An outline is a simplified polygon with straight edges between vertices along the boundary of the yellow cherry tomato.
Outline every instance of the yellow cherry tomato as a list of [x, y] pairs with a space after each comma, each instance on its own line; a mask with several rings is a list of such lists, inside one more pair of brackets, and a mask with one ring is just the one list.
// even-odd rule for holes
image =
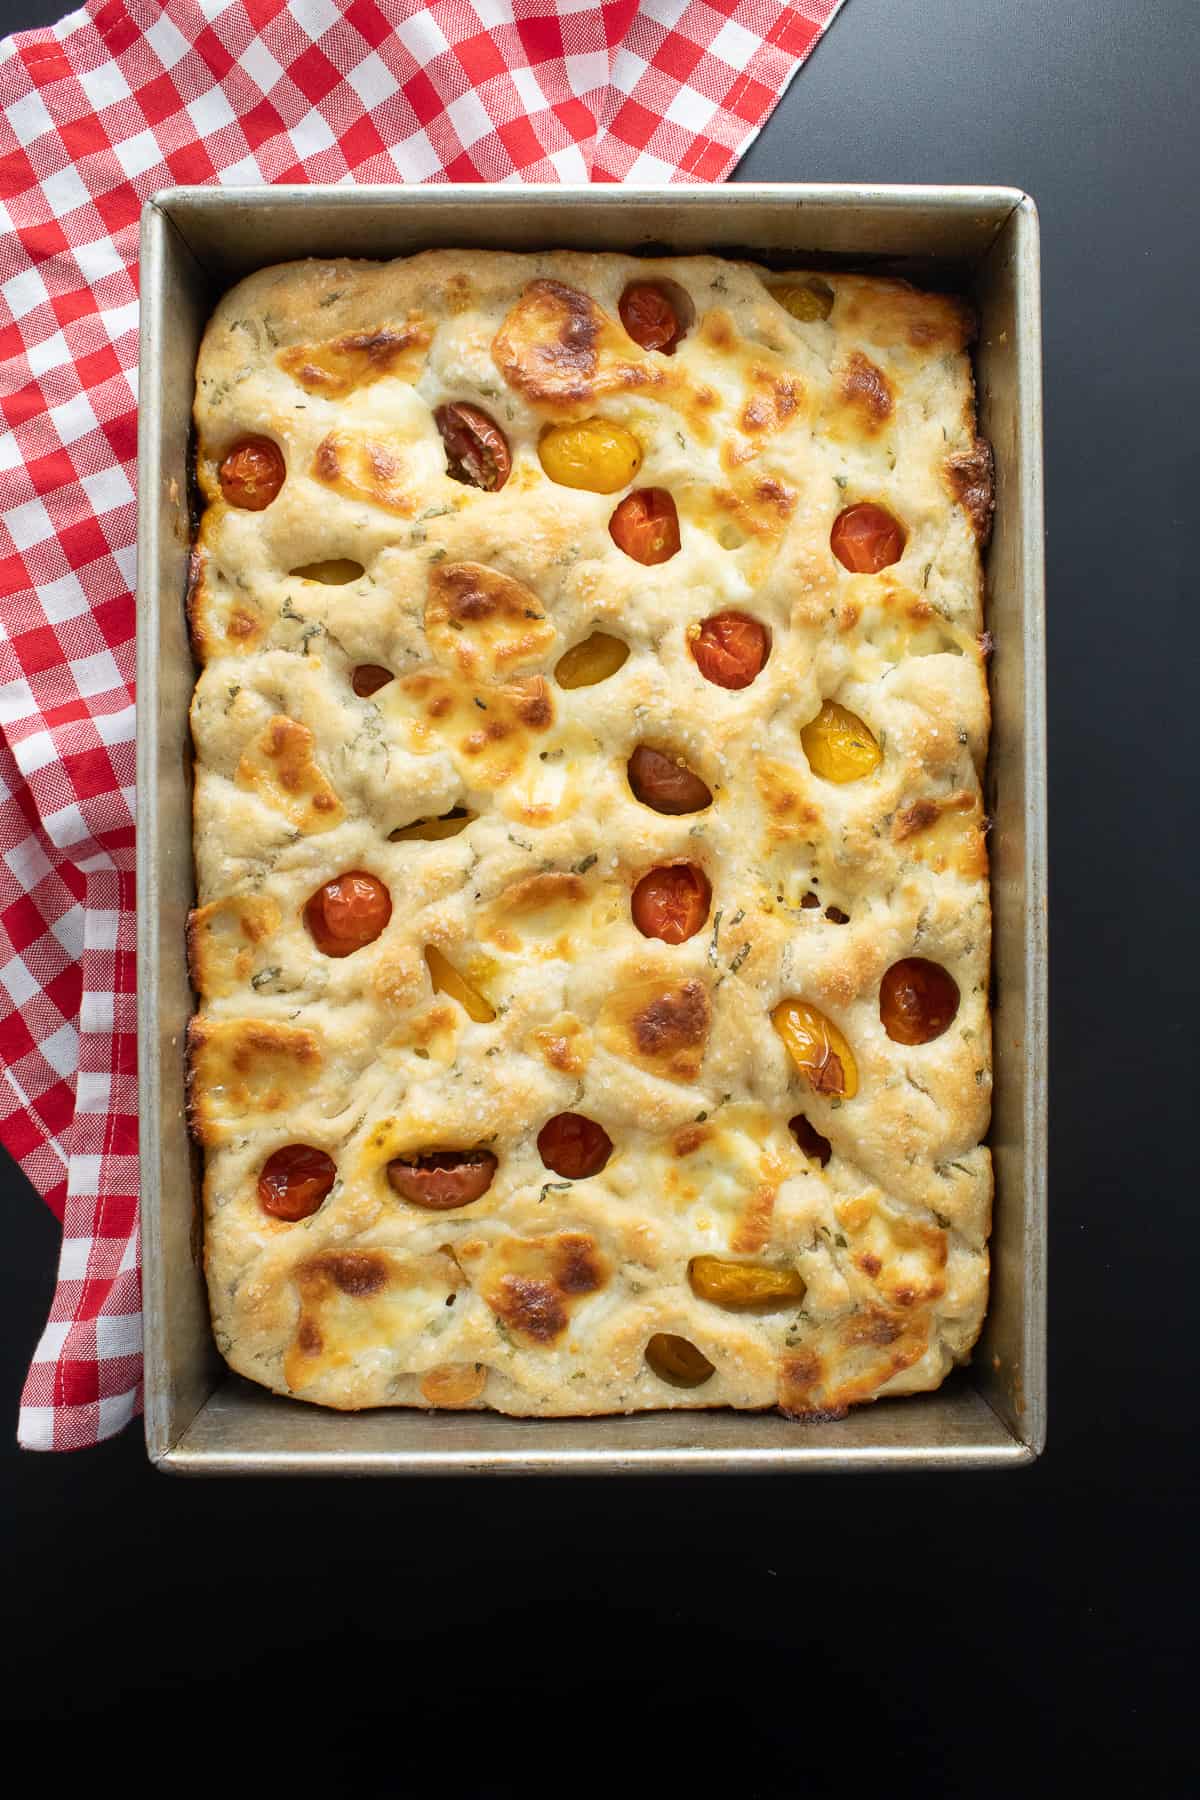
[[462, 831], [478, 816], [464, 808], [456, 808], [446, 815], [418, 820], [405, 827], [398, 828], [389, 834], [389, 841], [395, 842], [416, 841], [436, 841], [453, 837]]
[[435, 946], [427, 946], [424, 954], [435, 992], [446, 994], [458, 1002], [474, 1022], [487, 1023], [495, 1020], [496, 1012], [486, 1000]]
[[595, 632], [565, 653], [556, 667], [555, 678], [561, 687], [571, 689], [596, 684], [607, 679], [621, 668], [629, 655], [628, 646], [620, 640], [602, 632]]
[[857, 715], [832, 701], [825, 701], [818, 715], [800, 730], [801, 743], [814, 774], [835, 783], [844, 784], [872, 774], [883, 759], [879, 744], [871, 731]]
[[850, 1098], [858, 1091], [858, 1075], [855, 1059], [847, 1041], [836, 1025], [816, 1008], [801, 1000], [790, 998], [779, 1003], [772, 1012], [772, 1022], [798, 1071], [807, 1078], [815, 1092], [835, 1097]]
[[539, 455], [544, 471], [556, 483], [573, 488], [608, 494], [626, 487], [634, 479], [642, 460], [641, 445], [633, 434], [622, 426], [600, 418], [593, 418], [581, 422], [552, 426], [543, 433], [539, 446]]
[[695, 1388], [707, 1382], [715, 1372], [714, 1365], [690, 1340], [674, 1334], [658, 1333], [649, 1338], [644, 1353], [646, 1362], [654, 1374], [670, 1385], [680, 1388]]
[[833, 291], [825, 282], [816, 279], [802, 284], [788, 284], [772, 289], [773, 297], [792, 317], [804, 322], [811, 322], [827, 319], [832, 311], [835, 297]]
[[688, 1269], [689, 1283], [698, 1297], [728, 1309], [775, 1306], [802, 1300], [806, 1291], [806, 1284], [798, 1272], [792, 1269], [726, 1261], [718, 1257], [706, 1255], [693, 1258]]

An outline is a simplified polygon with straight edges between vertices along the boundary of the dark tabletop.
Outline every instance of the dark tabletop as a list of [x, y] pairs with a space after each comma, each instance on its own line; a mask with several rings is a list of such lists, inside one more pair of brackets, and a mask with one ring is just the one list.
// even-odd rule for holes
[[[39, 1786], [67, 1753], [156, 1780], [277, 1774], [294, 1759], [350, 1784], [503, 1796], [615, 1780], [631, 1791], [822, 1795], [922, 1783], [932, 1795], [1025, 1794], [1107, 1776], [1099, 1792], [1178, 1795], [1196, 1788], [1189, 1662], [1194, 1664], [1193, 1285], [1200, 1205], [1185, 1126], [1193, 1111], [1196, 957], [1194, 952], [1197, 591], [1197, 377], [1200, 10], [1192, 0], [851, 0], [739, 168], [743, 179], [1004, 183], [1025, 187], [1041, 206], [1045, 283], [1052, 911], [1051, 1405], [1049, 1450], [1034, 1468], [1006, 1474], [738, 1480], [186, 1483], [151, 1473], [138, 1431], [75, 1457], [3, 1454], [8, 1672], [0, 1705], [45, 1758]], [[58, 1228], [9, 1164], [7, 1242], [0, 1264], [4, 1406], [10, 1421], [52, 1286]], [[57, 16], [61, 0], [0, 0], [0, 26], [24, 29]]]

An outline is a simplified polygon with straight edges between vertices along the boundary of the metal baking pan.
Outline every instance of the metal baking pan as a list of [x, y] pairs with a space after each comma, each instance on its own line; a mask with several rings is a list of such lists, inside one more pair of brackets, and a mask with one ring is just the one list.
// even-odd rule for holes
[[[176, 188], [155, 195], [142, 211], [138, 706], [139, 1058], [147, 1448], [158, 1467], [187, 1473], [655, 1473], [996, 1467], [1030, 1462], [1044, 1446], [1047, 1025], [1043, 550], [1039, 250], [1037, 210], [1025, 194], [1008, 188], [755, 185], [687, 189], [467, 187]], [[254, 268], [307, 255], [389, 257], [431, 247], [560, 248], [744, 255], [775, 266], [819, 265], [892, 273], [968, 293], [981, 313], [977, 369], [981, 429], [996, 448], [998, 506], [987, 571], [994, 729], [988, 782], [995, 923], [995, 1105], [991, 1136], [997, 1178], [990, 1313], [971, 1365], [930, 1395], [879, 1401], [838, 1422], [805, 1426], [768, 1414], [684, 1412], [579, 1420], [517, 1420], [494, 1415], [381, 1411], [348, 1416], [270, 1394], [228, 1373], [211, 1340], [199, 1251], [198, 1164], [185, 1131], [183, 1041], [192, 1005], [183, 928], [193, 897], [188, 708], [195, 676], [183, 609], [189, 541], [187, 462], [195, 360], [203, 327], [220, 293]]]

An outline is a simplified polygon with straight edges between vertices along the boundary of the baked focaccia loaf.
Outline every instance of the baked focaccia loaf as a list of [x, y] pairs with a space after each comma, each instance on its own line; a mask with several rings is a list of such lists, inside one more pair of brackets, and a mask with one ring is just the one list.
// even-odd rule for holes
[[991, 454], [975, 434], [969, 312], [958, 300], [856, 275], [781, 274], [720, 260], [465, 252], [391, 262], [304, 262], [255, 273], [220, 302], [200, 352], [195, 413], [203, 516], [193, 558], [196, 909], [189, 944], [200, 1009], [190, 1029], [190, 1110], [205, 1156], [206, 1255], [215, 1338], [233, 1368], [273, 1389], [333, 1407], [452, 1406], [545, 1416], [720, 1405], [821, 1418], [879, 1396], [933, 1388], [971, 1350], [985, 1309], [990, 1201], [989, 901], [980, 779], [988, 736], [980, 551], [991, 509]]

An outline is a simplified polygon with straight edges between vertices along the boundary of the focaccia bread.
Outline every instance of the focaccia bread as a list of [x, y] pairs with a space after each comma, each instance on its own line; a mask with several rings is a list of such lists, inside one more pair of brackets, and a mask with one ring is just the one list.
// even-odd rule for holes
[[205, 1153], [206, 1260], [216, 1341], [234, 1369], [272, 1389], [331, 1407], [471, 1407], [542, 1416], [720, 1405], [826, 1418], [857, 1402], [934, 1387], [970, 1351], [985, 1312], [990, 1196], [989, 888], [980, 783], [989, 725], [980, 551], [992, 507], [990, 451], [976, 436], [968, 309], [956, 299], [853, 275], [782, 274], [716, 259], [461, 252], [391, 262], [302, 262], [253, 274], [219, 304], [199, 354], [195, 412], [202, 513], [187, 604], [201, 672], [194, 697], [196, 906], [188, 941], [200, 1007], [189, 1040], [190, 1120]]

